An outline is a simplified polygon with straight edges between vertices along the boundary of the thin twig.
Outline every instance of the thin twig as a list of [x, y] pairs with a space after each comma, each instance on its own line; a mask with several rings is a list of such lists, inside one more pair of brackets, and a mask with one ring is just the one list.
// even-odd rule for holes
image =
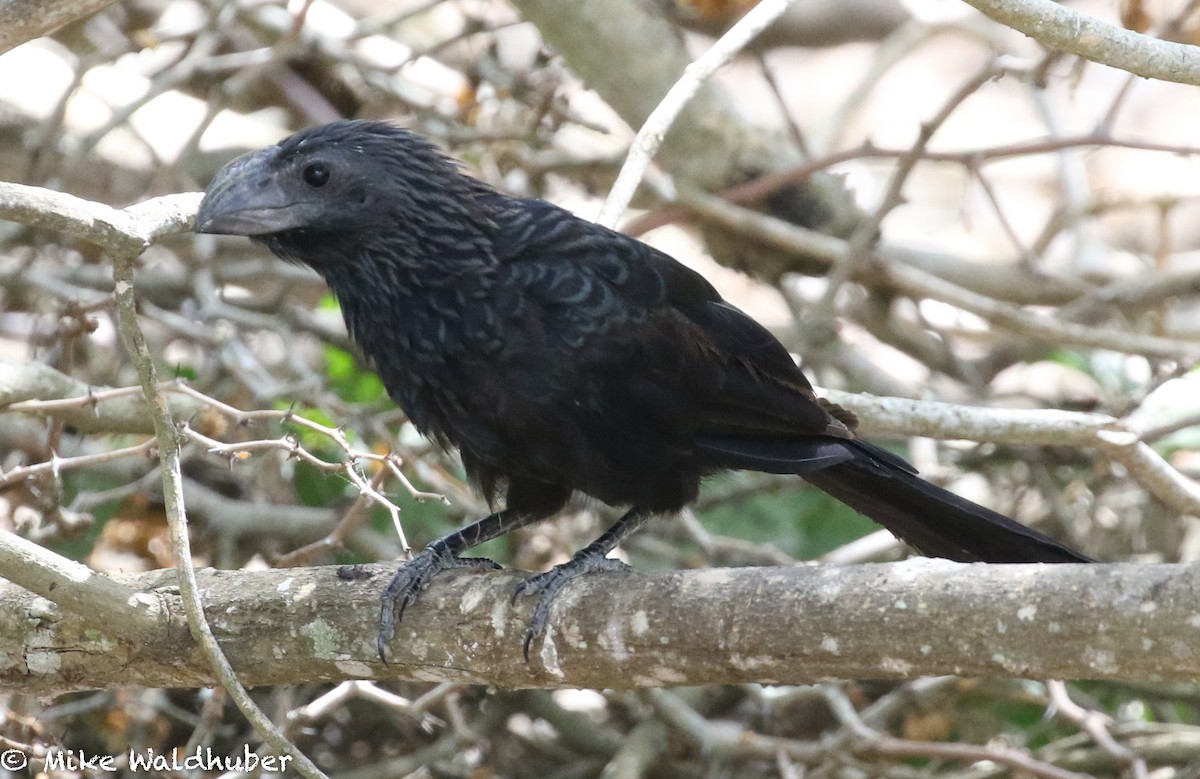
[[794, 0], [762, 0], [745, 15], [702, 56], [689, 65], [643, 124], [636, 136], [628, 155], [597, 219], [598, 224], [614, 227], [636, 191], [650, 162], [665, 138], [672, 124], [683, 108], [699, 90], [702, 84], [729, 61], [788, 8]]

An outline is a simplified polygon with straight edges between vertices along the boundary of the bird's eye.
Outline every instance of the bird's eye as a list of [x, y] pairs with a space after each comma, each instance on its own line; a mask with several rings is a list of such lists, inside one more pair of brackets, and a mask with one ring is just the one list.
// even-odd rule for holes
[[322, 187], [329, 181], [330, 175], [330, 171], [327, 165], [321, 162], [314, 162], [305, 167], [302, 173], [303, 180], [309, 185], [316, 188]]

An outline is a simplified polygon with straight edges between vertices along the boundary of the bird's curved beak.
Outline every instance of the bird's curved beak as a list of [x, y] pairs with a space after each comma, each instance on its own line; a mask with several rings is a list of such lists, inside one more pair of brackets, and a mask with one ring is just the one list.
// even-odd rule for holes
[[240, 156], [223, 167], [210, 182], [197, 213], [195, 231], [201, 233], [253, 236], [280, 232], [302, 226], [301, 207], [286, 193], [268, 167], [270, 155], [275, 149], [269, 148]]

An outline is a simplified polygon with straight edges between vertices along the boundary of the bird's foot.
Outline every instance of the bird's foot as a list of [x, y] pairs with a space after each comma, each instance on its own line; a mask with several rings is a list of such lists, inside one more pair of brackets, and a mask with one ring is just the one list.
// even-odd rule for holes
[[490, 559], [461, 557], [432, 545], [401, 565], [382, 595], [381, 606], [380, 629], [377, 640], [377, 648], [380, 659], [386, 664], [386, 646], [394, 635], [395, 625], [400, 621], [407, 606], [414, 602], [429, 585], [434, 576], [446, 570], [459, 569], [496, 570], [502, 567]]
[[598, 571], [629, 571], [630, 567], [621, 561], [583, 549], [568, 561], [540, 574], [531, 577], [518, 585], [512, 597], [514, 603], [519, 596], [526, 594], [538, 594], [538, 601], [524, 638], [523, 649], [524, 658], [528, 663], [530, 647], [533, 641], [546, 633], [551, 607], [559, 592], [572, 580], [586, 573]]

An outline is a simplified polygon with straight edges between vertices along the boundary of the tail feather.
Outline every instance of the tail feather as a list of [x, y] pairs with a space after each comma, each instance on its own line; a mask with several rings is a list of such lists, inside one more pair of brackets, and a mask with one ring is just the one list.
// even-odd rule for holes
[[924, 554], [964, 562], [1015, 563], [1084, 563], [1093, 561], [1058, 542], [1003, 515], [976, 504], [921, 479], [911, 465], [895, 455], [864, 441], [817, 437], [721, 436], [698, 437], [696, 448], [701, 461], [710, 466], [798, 474], [807, 481], [880, 524]]
[[803, 476], [807, 481], [880, 524], [924, 554], [964, 562], [1015, 563], [1085, 563], [1094, 561], [1062, 544], [1003, 515], [967, 500], [922, 479], [909, 470], [894, 466], [890, 453], [886, 459], [875, 457], [875, 447], [863, 442], [853, 442], [862, 456]]

